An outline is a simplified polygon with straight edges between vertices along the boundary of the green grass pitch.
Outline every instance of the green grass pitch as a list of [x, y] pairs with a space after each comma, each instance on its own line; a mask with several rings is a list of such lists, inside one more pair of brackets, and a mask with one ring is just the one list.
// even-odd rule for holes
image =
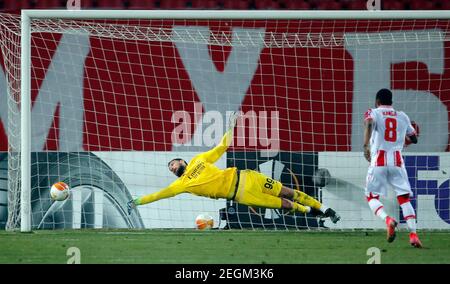
[[69, 247], [76, 247], [80, 249], [80, 259], [82, 264], [95, 263], [116, 263], [187, 264], [292, 264], [312, 263], [316, 264], [337, 263], [365, 264], [371, 256], [366, 255], [370, 247], [380, 248], [382, 264], [396, 263], [450, 263], [450, 231], [429, 231], [419, 232], [425, 248], [417, 250], [408, 244], [408, 232], [399, 232], [394, 243], [386, 243], [384, 231], [355, 231], [351, 232], [335, 231], [244, 231], [236, 230], [224, 231], [156, 230], [131, 231], [125, 230], [57, 230], [55, 231], [36, 231], [32, 233], [0, 232], [0, 263], [42, 263], [65, 264], [70, 257], [66, 255]]

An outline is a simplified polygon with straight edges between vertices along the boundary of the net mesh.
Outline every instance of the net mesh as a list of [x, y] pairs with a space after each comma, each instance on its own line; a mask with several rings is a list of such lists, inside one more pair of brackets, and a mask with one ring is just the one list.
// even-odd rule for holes
[[[363, 113], [373, 105], [375, 91], [385, 87], [393, 89], [395, 108], [406, 112], [420, 127], [420, 144], [406, 147], [405, 162], [414, 194], [413, 203], [417, 211], [419, 228], [449, 228], [449, 188], [446, 168], [450, 161], [448, 154], [448, 107], [450, 102], [448, 21], [439, 20], [111, 20], [31, 20], [32, 40], [31, 48], [32, 150], [32, 228], [194, 228], [196, 216], [204, 212], [213, 216], [216, 228], [304, 229], [309, 228], [381, 228], [385, 225], [373, 216], [363, 196], [367, 164], [362, 155]], [[216, 164], [219, 168], [233, 167], [257, 170], [289, 187], [301, 190], [334, 208], [342, 215], [342, 221], [336, 224], [309, 214], [291, 214], [278, 210], [244, 206], [231, 201], [211, 199], [185, 194], [143, 206], [129, 216], [126, 210], [126, 201], [167, 187], [176, 178], [167, 169], [167, 162], [176, 157], [187, 160], [217, 145], [227, 126], [228, 117], [231, 111], [242, 111], [242, 126], [236, 130], [234, 143]], [[7, 152], [2, 161], [8, 165], [7, 187], [0, 192], [8, 195], [8, 202], [1, 202], [4, 214], [8, 203], [8, 228], [16, 228], [20, 223], [20, 146], [20, 17], [0, 14], [0, 29], [3, 71], [1, 115], [4, 131], [2, 150]], [[56, 181], [64, 181], [71, 186], [71, 197], [63, 202], [50, 201], [49, 188]], [[387, 196], [385, 206], [387, 211], [400, 215], [394, 196]]]

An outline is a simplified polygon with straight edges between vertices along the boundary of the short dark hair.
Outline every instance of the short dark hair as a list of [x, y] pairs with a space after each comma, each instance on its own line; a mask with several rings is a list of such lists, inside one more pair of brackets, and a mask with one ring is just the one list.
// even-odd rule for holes
[[380, 90], [379, 90], [376, 95], [376, 99], [379, 100], [382, 105], [392, 105], [392, 92], [388, 89], [384, 88]]
[[179, 158], [175, 158], [171, 160], [168, 162], [168, 167], [169, 167], [171, 162], [174, 161], [184, 161], [187, 166], [188, 163], [183, 159]]

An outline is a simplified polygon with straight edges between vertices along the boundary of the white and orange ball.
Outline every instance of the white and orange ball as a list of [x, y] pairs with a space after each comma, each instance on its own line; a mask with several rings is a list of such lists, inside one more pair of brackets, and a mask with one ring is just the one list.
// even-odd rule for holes
[[67, 199], [69, 197], [70, 193], [70, 189], [68, 185], [66, 183], [62, 182], [55, 182], [57, 183], [53, 184], [50, 190], [50, 195], [52, 200], [59, 201], [63, 201]]
[[199, 230], [204, 230], [211, 229], [214, 225], [214, 220], [210, 215], [206, 214], [201, 214], [196, 217], [195, 222], [196, 228]]

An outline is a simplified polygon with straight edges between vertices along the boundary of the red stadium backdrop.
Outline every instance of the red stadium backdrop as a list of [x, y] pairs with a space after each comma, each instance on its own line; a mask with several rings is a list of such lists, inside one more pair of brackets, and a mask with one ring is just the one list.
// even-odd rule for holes
[[[140, 151], [172, 151], [171, 133], [176, 125], [171, 120], [173, 113], [180, 110], [193, 112], [195, 102], [201, 102], [176, 45], [170, 42], [156, 43], [103, 39], [90, 37], [90, 50], [85, 60], [83, 89], [84, 122], [83, 151], [131, 150]], [[346, 46], [331, 47], [263, 48], [258, 57], [258, 64], [241, 105], [241, 111], [279, 111], [280, 151], [352, 151], [352, 119], [356, 62]], [[388, 86], [395, 90], [413, 90], [427, 92], [439, 99], [449, 113], [450, 107], [450, 42], [443, 42], [443, 72], [439, 74], [431, 73], [426, 64], [416, 61], [410, 61], [391, 64], [389, 70], [391, 79]], [[267, 31], [286, 32], [308, 31], [339, 34], [361, 32], [381, 32], [391, 30], [392, 22], [363, 21], [331, 22], [316, 21], [292, 22], [282, 25], [276, 22], [254, 23], [256, 22], [230, 22], [186, 23], [190, 25], [215, 27], [214, 32], [231, 32], [234, 27], [263, 28]], [[58, 34], [41, 34], [33, 36], [32, 61], [32, 100], [35, 101], [62, 36]], [[432, 21], [402, 22], [402, 30], [418, 31], [439, 29], [445, 34], [448, 29], [446, 22]], [[233, 51], [233, 47], [208, 46], [210, 55], [218, 73], [223, 71], [228, 57]], [[60, 107], [48, 109], [49, 113], [54, 113], [55, 119], [48, 133], [45, 150], [58, 150], [58, 129]], [[0, 151], [7, 151], [7, 136], [0, 126]], [[374, 94], [367, 94], [369, 103], [365, 108], [372, 107]], [[152, 25], [164, 25], [169, 28], [176, 23], [158, 23]], [[448, 133], [448, 120], [443, 132]], [[441, 150], [447, 150], [448, 140]]]

